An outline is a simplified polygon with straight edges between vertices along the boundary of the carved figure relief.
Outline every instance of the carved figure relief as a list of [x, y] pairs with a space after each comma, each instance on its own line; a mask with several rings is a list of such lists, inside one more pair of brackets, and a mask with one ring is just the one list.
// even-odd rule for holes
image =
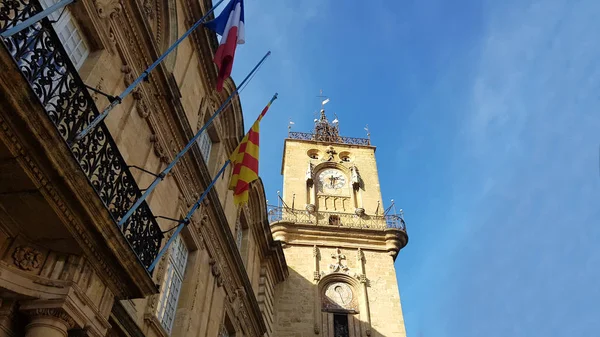
[[312, 185], [313, 183], [313, 164], [309, 162], [305, 177], [307, 184]]
[[29, 247], [20, 246], [16, 248], [13, 254], [13, 260], [15, 265], [21, 269], [29, 271], [39, 268], [42, 262], [42, 254], [37, 250], [33, 248]]
[[332, 258], [336, 260], [335, 263], [330, 264], [330, 271], [333, 272], [348, 272], [349, 268], [343, 262], [343, 260], [346, 260], [346, 255], [342, 254], [340, 249], [338, 248], [337, 248], [335, 253], [331, 255]]
[[354, 188], [357, 189], [361, 186], [360, 185], [361, 178], [357, 167], [353, 165], [350, 169], [351, 171], [351, 183]]
[[326, 151], [327, 156], [326, 156], [323, 158], [327, 161], [331, 161], [334, 160], [335, 156], [337, 153], [333, 147], [334, 146], [330, 146]]

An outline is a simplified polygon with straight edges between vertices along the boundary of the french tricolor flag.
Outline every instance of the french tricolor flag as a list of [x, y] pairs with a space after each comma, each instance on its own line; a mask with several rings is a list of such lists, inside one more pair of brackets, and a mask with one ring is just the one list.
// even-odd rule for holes
[[214, 61], [218, 67], [217, 88], [219, 92], [222, 90], [224, 80], [230, 76], [232, 68], [234, 56], [237, 44], [245, 44], [244, 19], [244, 8], [242, 0], [231, 0], [218, 17], [204, 25], [221, 36], [220, 44], [214, 57]]

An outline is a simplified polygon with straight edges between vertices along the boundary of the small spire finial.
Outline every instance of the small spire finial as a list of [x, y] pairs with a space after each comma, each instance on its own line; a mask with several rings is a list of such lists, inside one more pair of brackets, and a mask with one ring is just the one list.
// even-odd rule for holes
[[288, 129], [288, 138], [291, 132], [292, 126], [292, 125], [296, 124], [290, 119], [292, 118], [289, 118]]
[[[323, 91], [324, 90], [320, 89], [320, 95], [318, 96], [321, 100], [321, 110], [324, 110], [325, 103], [326, 105], [330, 100], [327, 96], [323, 95]], [[323, 114], [323, 111], [322, 112]]]

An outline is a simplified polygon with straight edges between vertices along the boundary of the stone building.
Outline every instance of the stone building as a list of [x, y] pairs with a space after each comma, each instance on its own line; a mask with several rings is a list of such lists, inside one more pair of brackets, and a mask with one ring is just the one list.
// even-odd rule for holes
[[284, 252], [290, 275], [275, 291], [275, 321], [273, 325], [274, 336], [287, 337], [319, 335], [329, 337], [399, 337], [406, 336], [394, 266], [394, 262], [399, 252], [407, 243], [408, 239], [402, 214], [396, 216], [393, 204], [384, 210], [383, 206], [375, 157], [375, 147], [370, 145], [370, 139], [353, 138], [340, 136], [337, 119], [331, 122], [326, 119], [325, 111], [321, 109], [321, 118], [315, 121], [314, 133], [291, 132], [285, 141], [282, 166], [283, 190], [278, 206], [270, 206], [269, 212], [273, 237], [284, 244]]
[[[198, 29], [86, 137], [76, 142], [75, 136], [164, 51], [212, 6], [209, 0], [80, 0], [28, 29], [2, 40], [0, 52], [0, 336], [54, 337], [67, 336], [272, 336], [274, 288], [287, 277], [288, 271], [280, 243], [273, 240], [269, 226], [264, 192], [260, 180], [252, 185], [249, 205], [239, 210], [233, 205], [231, 192], [226, 189], [230, 172], [226, 171], [190, 223], [151, 272], [149, 266], [172, 233], [172, 229], [207, 186], [245, 133], [239, 98], [221, 114], [133, 216], [119, 228], [117, 224], [136, 199], [235, 88], [233, 81], [228, 79], [222, 92], [215, 92], [216, 68], [212, 61], [218, 38], [205, 28]], [[58, 0], [1, 0], [0, 5], [0, 32], [54, 4]]]

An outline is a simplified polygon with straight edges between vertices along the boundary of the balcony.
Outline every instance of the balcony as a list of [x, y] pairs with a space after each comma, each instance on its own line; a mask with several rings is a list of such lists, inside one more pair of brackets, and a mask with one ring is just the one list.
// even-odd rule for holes
[[[30, 89], [38, 99], [48, 119], [52, 123], [75, 161], [93, 189], [110, 214], [115, 227], [121, 218], [141, 195], [140, 191], [132, 175], [106, 125], [102, 122], [86, 137], [79, 142], [74, 142], [75, 136], [88, 125], [99, 113], [93, 100], [74, 66], [68, 56], [50, 22], [46, 19], [10, 37], [2, 40], [2, 47], [11, 57]], [[147, 269], [157, 255], [164, 235], [145, 201], [120, 229], [122, 234], [142, 265]], [[17, 0], [0, 2], [0, 33], [41, 11], [42, 8], [37, 0]]]
[[330, 226], [351, 228], [364, 229], [378, 229], [382, 230], [386, 229], [393, 228], [406, 232], [406, 225], [402, 215], [364, 215], [360, 216], [355, 214], [337, 212], [323, 211], [318, 211], [312, 214], [305, 210], [301, 210], [278, 206], [268, 206], [269, 223], [273, 223], [279, 221], [287, 221], [299, 224], [310, 224], [320, 226]]

